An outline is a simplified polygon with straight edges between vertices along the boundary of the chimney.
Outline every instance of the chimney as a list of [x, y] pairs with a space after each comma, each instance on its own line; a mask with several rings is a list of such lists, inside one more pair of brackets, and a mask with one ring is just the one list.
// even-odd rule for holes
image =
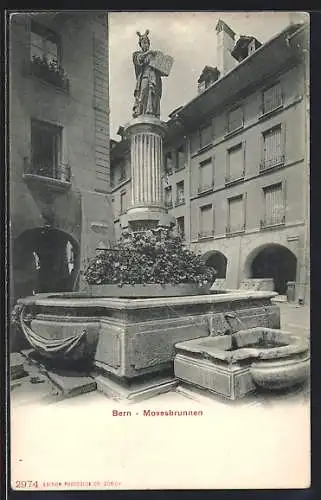
[[217, 69], [219, 70], [221, 78], [223, 76], [232, 69], [236, 66], [237, 62], [233, 57], [231, 53], [233, 49], [235, 41], [235, 34], [231, 28], [223, 21], [219, 20], [216, 26], [217, 38]]

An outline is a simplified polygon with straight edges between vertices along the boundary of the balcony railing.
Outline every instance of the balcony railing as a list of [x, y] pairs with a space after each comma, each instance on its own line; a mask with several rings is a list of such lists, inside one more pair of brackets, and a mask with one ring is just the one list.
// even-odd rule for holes
[[214, 229], [206, 229], [208, 230], [203, 230], [199, 232], [198, 233], [198, 239], [209, 238], [214, 236]]
[[277, 226], [280, 226], [285, 224], [285, 215], [268, 219], [262, 219], [260, 222], [260, 228], [262, 229], [269, 228]]
[[173, 208], [173, 201], [171, 200], [169, 201], [165, 201], [165, 207], [166, 209], [170, 209]]
[[34, 56], [30, 62], [29, 69], [30, 74], [47, 82], [68, 92], [69, 90], [70, 84], [69, 80], [66, 75], [64, 70], [60, 64], [57, 60], [49, 61], [45, 58]]
[[71, 170], [70, 166], [66, 163], [60, 163], [56, 165], [48, 164], [50, 165], [42, 164], [37, 164], [29, 161], [29, 159], [25, 157], [24, 162], [24, 174], [27, 175], [37, 176], [49, 179], [54, 179], [62, 182], [69, 183], [71, 182]]
[[198, 187], [198, 194], [204, 193], [207, 192], [212, 191], [214, 187], [214, 181], [210, 182], [212, 183], [206, 184], [200, 184]]
[[180, 197], [182, 198], [177, 198], [175, 201], [175, 205], [176, 207], [180, 205], [183, 205], [185, 202], [185, 197]]
[[268, 169], [273, 168], [277, 166], [283, 165], [285, 161], [285, 155], [279, 155], [263, 160], [260, 164], [259, 171], [260, 169], [260, 172], [264, 171]]

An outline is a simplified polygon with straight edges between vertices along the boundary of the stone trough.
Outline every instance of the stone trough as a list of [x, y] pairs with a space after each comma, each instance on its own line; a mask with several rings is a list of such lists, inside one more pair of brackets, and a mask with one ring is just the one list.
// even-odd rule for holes
[[288, 389], [294, 386], [305, 382], [309, 374], [309, 345], [300, 338], [278, 329], [256, 327], [236, 332], [231, 335], [196, 339], [175, 344], [177, 354], [174, 363], [175, 376], [181, 380], [233, 400], [243, 397], [259, 388], [270, 390]]
[[[92, 376], [96, 381], [98, 390], [114, 398], [138, 399], [170, 390], [177, 385], [178, 380], [174, 373], [175, 344], [197, 338], [207, 338], [212, 341], [214, 336], [221, 335], [230, 329], [224, 314], [229, 311], [238, 316], [246, 328], [260, 327], [280, 329], [280, 308], [270, 302], [276, 294], [272, 292], [232, 291], [202, 295], [150, 298], [130, 298], [92, 297], [82, 293], [41, 294], [18, 300], [21, 326], [31, 345], [43, 359], [48, 359], [63, 363], [65, 367], [77, 361], [80, 366], [90, 363]], [[220, 337], [219, 341], [226, 342], [228, 337]]]

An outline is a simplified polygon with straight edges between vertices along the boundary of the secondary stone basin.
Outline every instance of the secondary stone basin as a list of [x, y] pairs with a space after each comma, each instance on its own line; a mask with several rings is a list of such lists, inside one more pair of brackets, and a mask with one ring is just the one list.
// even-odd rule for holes
[[[189, 359], [195, 366], [202, 360], [208, 363], [208, 367], [201, 361], [205, 383], [198, 378], [198, 385], [202, 386], [215, 392], [220, 392], [220, 385], [218, 381], [222, 374], [222, 369], [227, 375], [231, 375], [230, 382], [239, 385], [242, 378], [245, 385], [239, 396], [235, 394], [235, 389], [230, 391], [234, 399], [252, 391], [254, 387], [249, 380], [249, 374], [255, 386], [271, 390], [278, 389], [285, 389], [304, 382], [309, 376], [309, 345], [299, 337], [295, 336], [288, 332], [270, 328], [255, 327], [249, 329], [241, 330], [231, 335], [196, 339], [176, 344], [177, 357], [174, 364], [177, 377], [192, 383], [194, 378], [193, 368], [187, 368]], [[206, 382], [205, 371], [212, 372], [214, 378], [211, 383]], [[213, 370], [217, 372], [216, 382]]]

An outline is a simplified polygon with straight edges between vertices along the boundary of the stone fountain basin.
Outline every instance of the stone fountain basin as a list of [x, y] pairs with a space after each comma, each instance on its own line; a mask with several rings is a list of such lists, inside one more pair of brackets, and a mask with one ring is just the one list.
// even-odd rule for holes
[[[177, 377], [193, 383], [193, 370], [185, 370], [189, 360], [197, 365], [201, 359], [208, 363], [208, 368], [214, 375], [211, 384], [205, 383], [205, 387], [216, 392], [215, 370], [221, 377], [223, 370], [226, 375], [231, 375], [230, 380], [232, 384], [238, 382], [232, 378], [239, 368], [238, 378], [242, 371], [242, 378], [246, 374], [247, 380], [245, 393], [254, 389], [248, 378], [249, 373], [255, 386], [271, 390], [276, 389], [285, 389], [304, 382], [309, 376], [309, 345], [300, 338], [289, 333], [277, 329], [258, 327], [242, 330], [232, 335], [194, 339], [186, 342], [180, 342], [175, 345], [177, 356], [175, 365]], [[204, 363], [204, 379], [208, 380], [205, 375], [207, 369]], [[234, 341], [235, 347], [232, 347], [232, 337]], [[232, 389], [231, 394], [236, 393]], [[181, 369], [185, 363], [185, 368]]]

